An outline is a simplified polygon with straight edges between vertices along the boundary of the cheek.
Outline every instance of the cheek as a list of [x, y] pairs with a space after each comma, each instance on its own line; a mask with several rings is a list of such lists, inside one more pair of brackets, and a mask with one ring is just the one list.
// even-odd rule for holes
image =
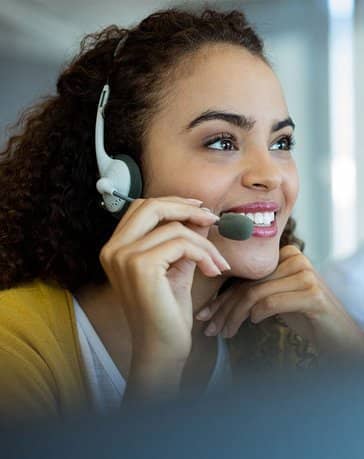
[[293, 161], [292, 164], [288, 169], [284, 177], [284, 192], [286, 203], [288, 213], [290, 213], [297, 199], [298, 194], [299, 190], [299, 178], [296, 166]]

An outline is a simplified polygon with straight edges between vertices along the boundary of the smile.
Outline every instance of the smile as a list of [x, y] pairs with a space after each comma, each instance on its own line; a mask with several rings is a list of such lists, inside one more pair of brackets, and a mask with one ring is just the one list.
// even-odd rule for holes
[[237, 214], [242, 215], [247, 217], [254, 222], [254, 226], [264, 227], [268, 227], [272, 225], [272, 224], [275, 220], [276, 212], [268, 212], [244, 213], [242, 212]]

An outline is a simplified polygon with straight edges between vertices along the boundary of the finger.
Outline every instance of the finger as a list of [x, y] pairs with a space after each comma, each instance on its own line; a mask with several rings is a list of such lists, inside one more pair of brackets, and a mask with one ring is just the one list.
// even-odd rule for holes
[[232, 296], [232, 299], [235, 295], [239, 295], [239, 290], [241, 290], [243, 283], [245, 289], [248, 282], [242, 282], [242, 280], [238, 278], [230, 278], [228, 288], [224, 289], [217, 297], [209, 302], [199, 311], [195, 317], [198, 320], [205, 321], [210, 319], [223, 304], [225, 301], [229, 301]]
[[218, 334], [224, 329], [225, 325], [226, 319], [233, 308], [235, 307], [239, 300], [235, 301], [227, 300], [221, 305], [219, 309], [212, 318], [212, 319], [209, 323], [204, 332], [208, 336], [213, 336]]
[[123, 227], [116, 230], [112, 236], [116, 236], [122, 232], [122, 236], [124, 244], [130, 243], [142, 237], [147, 233], [152, 230], [160, 223], [164, 221], [184, 221], [193, 223], [202, 226], [210, 226], [220, 218], [203, 209], [183, 203], [172, 202], [153, 198], [147, 200], [141, 205], [135, 211], [126, 222]]
[[312, 268], [312, 266], [308, 259], [302, 253], [296, 246], [292, 245], [287, 245], [280, 249], [279, 256], [278, 265], [276, 269], [269, 275], [256, 281], [257, 284], [266, 282], [267, 280], [276, 279], [282, 278], [299, 271], [299, 270], [304, 269]]
[[243, 301], [239, 302], [231, 311], [226, 319], [224, 335], [226, 337], [233, 337], [242, 324], [250, 314], [250, 310], [258, 303], [276, 294], [280, 294], [286, 292], [299, 292], [313, 288], [316, 283], [316, 279], [311, 271], [302, 271], [291, 276], [281, 279], [268, 281], [263, 284], [256, 284], [249, 287]]
[[149, 271], [157, 282], [158, 278], [165, 277], [171, 265], [181, 259], [187, 259], [195, 262], [200, 269], [206, 276], [213, 277], [217, 275], [221, 275], [221, 271], [219, 270], [210, 256], [204, 249], [183, 238], [176, 238], [162, 243], [144, 252], [133, 255], [131, 264], [140, 272], [147, 276]]
[[227, 299], [228, 297], [228, 293], [224, 291], [224, 294], [220, 295], [217, 299], [213, 300], [209, 305], [204, 307], [199, 311], [195, 317], [198, 320], [202, 321], [206, 321], [210, 319], [223, 304], [226, 297]]
[[317, 294], [316, 289], [308, 290], [297, 292], [278, 293], [262, 300], [251, 309], [250, 317], [252, 322], [257, 323], [274, 315], [279, 314], [297, 312], [305, 314], [310, 311], [313, 315], [315, 307], [315, 297]]
[[[225, 258], [220, 253], [213, 243], [196, 232], [188, 228], [181, 223], [175, 221], [157, 228], [149, 233], [143, 238], [129, 245], [126, 249], [126, 253], [136, 253], [148, 250], [155, 246], [172, 239], [180, 238], [184, 238], [194, 244], [204, 249], [210, 256], [221, 272], [222, 271], [226, 271], [231, 269]], [[115, 251], [124, 246], [124, 242], [116, 238], [109, 248], [110, 249]]]
[[[140, 198], [136, 199], [131, 203], [126, 212], [123, 216], [117, 227], [118, 228], [122, 228], [129, 219], [140, 206], [147, 200], [152, 198]], [[156, 198], [151, 199], [157, 199], [162, 202], [164, 201], [171, 202], [176, 202], [183, 203], [199, 207], [202, 205], [202, 201], [197, 199], [189, 198], [185, 198], [178, 196], [163, 196]]]
[[282, 247], [279, 252], [279, 263], [283, 262], [285, 260], [290, 257], [301, 254], [303, 253], [294, 245], [290, 244]]
[[281, 262], [280, 263], [275, 271], [270, 275], [261, 281], [256, 283], [261, 283], [269, 280], [280, 279], [299, 272], [305, 270], [313, 270], [313, 267], [310, 261], [301, 253], [288, 257]]
[[224, 292], [216, 298], [210, 302], [205, 307], [201, 309], [195, 317], [198, 320], [205, 321], [210, 319], [222, 306], [226, 301], [229, 301], [230, 297], [232, 297], [234, 293], [229, 288], [228, 290]]

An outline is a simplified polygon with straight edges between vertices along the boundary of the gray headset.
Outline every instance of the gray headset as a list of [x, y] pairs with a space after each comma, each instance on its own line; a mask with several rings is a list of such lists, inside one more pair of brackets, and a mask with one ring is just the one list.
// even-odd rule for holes
[[[139, 166], [130, 155], [117, 153], [112, 157], [105, 152], [104, 141], [104, 111], [110, 95], [110, 87], [108, 81], [104, 86], [101, 92], [97, 109], [96, 123], [95, 128], [95, 144], [97, 164], [100, 177], [95, 185], [98, 191], [102, 196], [102, 206], [116, 218], [120, 219], [129, 205], [124, 205], [131, 202], [135, 199], [141, 197], [143, 184], [141, 172]], [[126, 34], [119, 42], [114, 53], [115, 57], [127, 38]]]

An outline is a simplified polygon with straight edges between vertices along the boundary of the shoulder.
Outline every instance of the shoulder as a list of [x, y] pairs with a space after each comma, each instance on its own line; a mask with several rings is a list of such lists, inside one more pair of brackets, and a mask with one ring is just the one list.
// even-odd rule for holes
[[[65, 409], [71, 408], [75, 397], [80, 398], [84, 390], [84, 385], [76, 325], [74, 315], [72, 297], [69, 291], [55, 284], [42, 281], [38, 279], [0, 292], [0, 372], [4, 377], [0, 378], [0, 413], [4, 410], [5, 404], [10, 404], [23, 413], [27, 411], [35, 413], [35, 404], [41, 411], [58, 412], [58, 407]], [[6, 414], [11, 410], [6, 406]], [[42, 409], [47, 405], [48, 410]]]
[[56, 284], [36, 279], [35, 280], [21, 284], [9, 289], [0, 291], [0, 331], [4, 332], [6, 330], [20, 335], [35, 336], [46, 333], [46, 330], [53, 333], [57, 334], [65, 327], [70, 327], [74, 321], [72, 298], [70, 293]]
[[39, 355], [56, 358], [61, 353], [66, 354], [68, 358], [78, 353], [78, 347], [77, 328], [72, 297], [71, 293], [57, 284], [37, 279], [0, 292], [0, 348], [11, 353], [20, 348], [29, 352], [34, 351]]
[[78, 336], [72, 296], [70, 292], [56, 284], [36, 279], [30, 282], [21, 284], [8, 290], [0, 291], [0, 349], [13, 354], [16, 350], [30, 357], [38, 358], [40, 356], [48, 362], [57, 359], [75, 363], [79, 358]]

